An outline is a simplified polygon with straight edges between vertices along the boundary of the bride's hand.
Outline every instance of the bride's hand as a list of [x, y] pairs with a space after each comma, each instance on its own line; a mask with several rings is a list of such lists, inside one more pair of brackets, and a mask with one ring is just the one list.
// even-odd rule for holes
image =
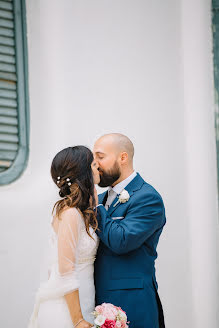
[[84, 320], [80, 322], [77, 326], [77, 328], [90, 328], [94, 326], [88, 322]]

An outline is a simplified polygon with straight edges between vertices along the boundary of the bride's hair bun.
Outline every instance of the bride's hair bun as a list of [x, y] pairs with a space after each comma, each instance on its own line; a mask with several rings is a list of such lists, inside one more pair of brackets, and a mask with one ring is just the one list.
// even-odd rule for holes
[[61, 188], [60, 186], [59, 195], [61, 198], [62, 198], [66, 197], [66, 196], [71, 194], [71, 192], [69, 186], [66, 184], [64, 184]]
[[64, 179], [62, 177], [58, 176], [57, 179], [56, 184], [60, 190], [59, 189], [59, 194], [61, 198], [66, 197], [66, 196], [71, 194], [71, 191], [72, 179], [68, 178]]

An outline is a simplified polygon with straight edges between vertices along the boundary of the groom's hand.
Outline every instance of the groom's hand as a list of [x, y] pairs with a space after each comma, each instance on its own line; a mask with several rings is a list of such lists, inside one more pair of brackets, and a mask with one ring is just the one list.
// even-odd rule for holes
[[98, 196], [96, 188], [94, 186], [94, 193], [95, 201], [96, 207], [99, 203]]
[[[97, 206], [99, 202], [98, 199], [97, 191], [95, 187], [94, 188], [94, 193], [95, 207]], [[90, 201], [89, 199], [90, 205], [91, 207], [93, 203], [93, 198], [94, 197], [90, 196]]]

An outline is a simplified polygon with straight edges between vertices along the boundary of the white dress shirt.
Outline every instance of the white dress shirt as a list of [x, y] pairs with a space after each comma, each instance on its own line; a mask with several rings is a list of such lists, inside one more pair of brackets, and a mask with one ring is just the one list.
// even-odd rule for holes
[[135, 170], [131, 175], [113, 187], [109, 187], [108, 192], [108, 197], [105, 206], [106, 209], [108, 210], [110, 206], [118, 194], [120, 194], [125, 187], [135, 178], [137, 174]]

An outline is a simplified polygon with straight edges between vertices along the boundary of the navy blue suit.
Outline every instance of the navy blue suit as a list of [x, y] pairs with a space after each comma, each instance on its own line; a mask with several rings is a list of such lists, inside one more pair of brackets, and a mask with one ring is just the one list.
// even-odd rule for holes
[[[154, 262], [157, 257], [156, 249], [161, 232], [166, 222], [164, 205], [161, 197], [157, 191], [138, 175], [124, 188], [128, 191], [130, 198], [126, 203], [118, 203], [115, 207], [118, 197], [114, 200], [108, 211], [102, 206], [97, 207], [97, 217], [100, 229], [97, 233], [100, 239], [100, 242], [95, 263], [95, 273], [96, 305], [106, 302], [119, 306], [126, 312], [130, 323], [130, 328], [158, 328], [165, 327], [161, 302], [158, 296]], [[99, 196], [99, 203], [105, 203], [107, 196], [107, 191]]]

